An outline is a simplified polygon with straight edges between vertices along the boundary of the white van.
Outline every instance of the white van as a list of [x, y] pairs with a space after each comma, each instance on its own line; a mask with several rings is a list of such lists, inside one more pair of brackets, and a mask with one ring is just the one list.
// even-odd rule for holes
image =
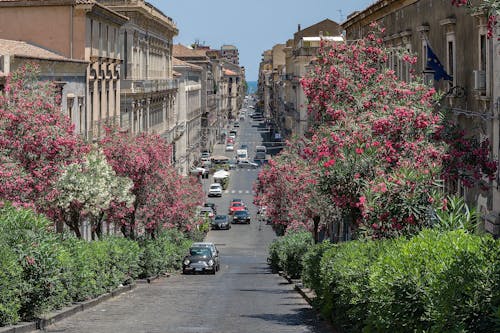
[[247, 160], [248, 158], [248, 151], [245, 149], [240, 149], [236, 150], [236, 156], [238, 160]]

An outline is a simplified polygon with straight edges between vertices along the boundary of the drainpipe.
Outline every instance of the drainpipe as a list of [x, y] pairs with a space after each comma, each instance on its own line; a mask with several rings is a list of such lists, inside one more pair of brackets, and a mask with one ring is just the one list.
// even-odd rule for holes
[[73, 59], [73, 38], [74, 34], [73, 27], [73, 21], [74, 9], [73, 5], [71, 5], [70, 14], [70, 51], [70, 59]]

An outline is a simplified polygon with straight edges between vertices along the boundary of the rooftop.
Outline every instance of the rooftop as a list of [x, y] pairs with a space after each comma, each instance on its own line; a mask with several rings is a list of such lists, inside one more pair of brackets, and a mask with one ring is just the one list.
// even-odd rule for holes
[[193, 49], [185, 46], [181, 44], [174, 44], [173, 47], [173, 56], [179, 58], [201, 58], [206, 59], [207, 57], [207, 50], [205, 49]]
[[[59, 61], [64, 61], [81, 62], [83, 61], [70, 59], [63, 56], [54, 52], [32, 44], [22, 41], [10, 40], [4, 39], [0, 39], [0, 54], [4, 54], [13, 55], [19, 57], [38, 59], [52, 60]], [[7, 1], [5, 0], [0, 0], [1, 1]]]

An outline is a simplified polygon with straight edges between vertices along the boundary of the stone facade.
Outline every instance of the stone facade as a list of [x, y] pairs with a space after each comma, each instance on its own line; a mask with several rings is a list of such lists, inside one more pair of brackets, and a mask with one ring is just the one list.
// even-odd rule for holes
[[310, 125], [307, 107], [307, 100], [299, 80], [305, 76], [310, 69], [310, 64], [317, 54], [321, 39], [333, 41], [343, 41], [341, 26], [333, 21], [326, 19], [302, 30], [299, 24], [298, 31], [285, 44], [277, 44], [270, 50], [264, 52], [259, 75], [259, 86], [264, 113], [273, 120], [276, 126], [274, 135], [275, 141], [281, 137], [295, 135], [303, 137]]
[[233, 64], [239, 66], [239, 51], [237, 47], [232, 45], [223, 45], [221, 48], [221, 58], [228, 62]]
[[[92, 0], [76, 0], [72, 1], [62, 0], [32, 1], [10, 0], [0, 2], [0, 38], [25, 41], [52, 51], [69, 59], [85, 61], [88, 63], [85, 73], [86, 91], [76, 96], [74, 105], [78, 106], [74, 111], [74, 117], [81, 119], [80, 130], [87, 139], [91, 140], [102, 135], [104, 125], [110, 123], [119, 124], [120, 114], [120, 67], [121, 59], [118, 35], [120, 28], [128, 19], [124, 16]], [[29, 24], [19, 24], [19, 22], [29, 22]]]
[[173, 77], [172, 68], [172, 53], [173, 37], [177, 35], [178, 31], [172, 19], [164, 14], [156, 8], [143, 0], [99, 0], [103, 5], [129, 18], [128, 22], [121, 27], [119, 36], [123, 61], [121, 69], [121, 111], [122, 109], [121, 120], [122, 127], [135, 134], [142, 132], [151, 132], [158, 133], [165, 137], [168, 142], [173, 142], [174, 129], [177, 125], [174, 106], [177, 84]]
[[187, 175], [189, 169], [198, 158], [201, 138], [201, 100], [202, 88], [201, 81], [203, 69], [201, 67], [173, 58], [173, 69], [177, 73], [178, 87], [175, 105], [178, 125], [176, 127], [174, 139], [175, 163], [176, 167], [180, 174]]
[[[500, 146], [499, 133], [499, 60], [498, 28], [493, 38], [487, 39], [487, 19], [484, 13], [472, 14], [463, 8], [457, 8], [451, 5], [450, 1], [416, 0], [392, 0], [388, 1], [378, 1], [363, 11], [351, 14], [343, 25], [348, 40], [354, 40], [366, 35], [370, 22], [377, 21], [385, 28], [384, 41], [388, 47], [403, 48], [416, 54], [419, 62], [411, 68], [394, 58], [388, 62], [402, 80], [411, 80], [410, 70], [422, 75], [426, 83], [445, 94], [440, 103], [452, 119], [460, 124], [470, 135], [480, 139], [488, 138], [492, 144], [492, 156], [498, 159]], [[500, 196], [497, 178], [490, 186], [490, 191], [479, 191], [475, 189], [469, 189], [458, 183], [446, 184], [449, 191], [465, 197], [468, 202], [477, 204], [478, 210], [485, 219], [485, 229], [500, 234]], [[451, 81], [440, 80], [439, 82], [433, 79], [433, 72], [426, 68], [428, 46], [431, 47], [452, 79]], [[480, 1], [472, 1], [473, 5]]]
[[84, 116], [84, 98], [86, 90], [86, 69], [88, 65], [87, 61], [72, 60], [25, 42], [0, 39], [0, 91], [2, 90], [7, 76], [23, 66], [28, 62], [33, 63], [38, 66], [41, 80], [51, 81], [56, 83], [60, 92], [60, 105], [61, 111], [70, 117], [77, 133], [84, 135], [83, 129], [85, 121]]

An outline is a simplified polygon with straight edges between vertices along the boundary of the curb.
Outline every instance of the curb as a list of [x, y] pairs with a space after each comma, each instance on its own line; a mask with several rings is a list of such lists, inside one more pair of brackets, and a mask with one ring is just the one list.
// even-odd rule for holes
[[168, 278], [173, 274], [171, 273], [164, 273], [164, 274], [153, 276], [142, 279], [136, 280], [135, 283], [138, 284], [149, 284], [161, 278]]
[[26, 333], [43, 329], [48, 326], [78, 313], [93, 307], [109, 299], [136, 288], [136, 284], [135, 283], [116, 288], [108, 293], [99, 296], [93, 299], [86, 301], [77, 303], [71, 306], [46, 314], [42, 316], [34, 322], [22, 323], [16, 325], [0, 328], [0, 333]]
[[314, 296], [314, 292], [306, 288], [304, 288], [302, 283], [300, 279], [293, 279], [285, 274], [282, 270], [277, 273], [284, 278], [290, 284], [294, 284], [294, 290], [297, 291], [316, 312], [319, 319], [321, 319], [322, 323], [330, 329], [332, 333], [338, 333], [337, 329], [333, 325], [330, 320], [324, 318], [319, 314], [318, 310], [314, 307], [313, 302]]

